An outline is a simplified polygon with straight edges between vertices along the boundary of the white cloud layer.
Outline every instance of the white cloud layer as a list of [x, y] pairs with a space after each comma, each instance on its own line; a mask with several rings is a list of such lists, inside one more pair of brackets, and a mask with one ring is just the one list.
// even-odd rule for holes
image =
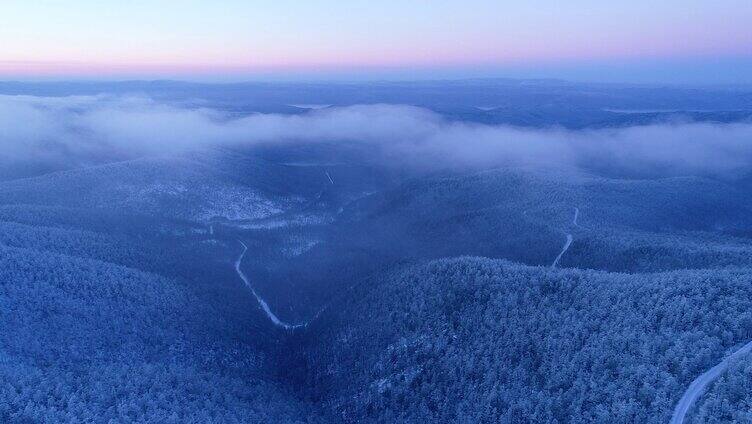
[[427, 110], [407, 106], [389, 105], [367, 105], [315, 110], [302, 115], [253, 114], [242, 118], [231, 118], [216, 110], [183, 108], [142, 98], [101, 96], [91, 97], [44, 98], [25, 96], [0, 96], [0, 155], [13, 160], [119, 152], [134, 156], [169, 153], [173, 151], [223, 145], [286, 142], [331, 142], [368, 143], [378, 148], [386, 159], [401, 165], [478, 167], [524, 164], [557, 164], [575, 166], [611, 167], [628, 170], [650, 170], [666, 174], [700, 174], [729, 175], [748, 171], [752, 163], [752, 123], [722, 124], [698, 123], [668, 124], [579, 131], [556, 129], [524, 129], [512, 127], [450, 122]]

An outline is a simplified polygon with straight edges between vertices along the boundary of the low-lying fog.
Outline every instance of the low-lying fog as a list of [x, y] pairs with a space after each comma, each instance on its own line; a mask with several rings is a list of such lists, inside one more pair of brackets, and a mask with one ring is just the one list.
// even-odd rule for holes
[[62, 97], [0, 96], [0, 155], [11, 160], [57, 159], [64, 160], [92, 154], [134, 157], [215, 146], [289, 142], [323, 142], [364, 143], [377, 148], [386, 163], [399, 166], [428, 167], [483, 167], [524, 164], [562, 165], [588, 167], [608, 165], [622, 170], [666, 175], [701, 174], [732, 177], [752, 165], [752, 123], [719, 124], [686, 122], [607, 129], [569, 130], [558, 128], [533, 129], [452, 121], [428, 110], [410, 106], [381, 104], [314, 109], [298, 115], [270, 114], [257, 113], [239, 117], [209, 108], [189, 108], [141, 97], [99, 95]]

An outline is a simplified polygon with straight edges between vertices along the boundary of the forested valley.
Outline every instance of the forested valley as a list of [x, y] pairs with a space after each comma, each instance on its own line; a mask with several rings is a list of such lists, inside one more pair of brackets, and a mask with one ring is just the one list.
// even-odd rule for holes
[[[205, 423], [283, 422], [288, 423], [665, 423], [679, 416], [687, 423], [751, 422], [752, 370], [752, 179], [744, 145], [748, 115], [726, 109], [752, 110], [748, 93], [590, 86], [535, 82], [424, 86], [411, 91], [391, 85], [360, 86], [357, 96], [342, 87], [278, 87], [272, 103], [249, 104], [235, 90], [264, 94], [265, 86], [204, 88], [214, 103], [192, 99], [197, 87], [155, 82], [140, 88], [156, 100], [129, 100], [32, 97], [34, 111], [62, 113], [75, 123], [66, 138], [94, 143], [84, 118], [108, 101], [117, 105], [106, 115], [115, 120], [135, 102], [138, 108], [158, 107], [159, 116], [177, 121], [214, 141], [185, 143], [179, 149], [126, 144], [78, 150], [42, 137], [37, 151], [54, 150], [55, 154], [19, 158], [1, 153], [0, 182], [0, 422]], [[680, 159], [644, 152], [671, 133], [690, 131], [733, 139], [721, 148], [706, 149], [696, 138]], [[666, 104], [684, 112], [608, 113], [606, 105], [651, 109]], [[482, 111], [472, 105], [480, 99], [512, 104]], [[607, 150], [610, 144], [639, 143], [621, 156]], [[333, 105], [314, 110], [298, 106], [318, 97]], [[35, 96], [59, 95], [43, 84], [32, 88]], [[123, 130], [126, 142], [137, 144], [143, 135]], [[192, 134], [161, 132], [153, 132], [172, 141]], [[701, 114], [696, 108], [714, 101], [722, 105]], [[264, 136], [246, 142], [248, 127]], [[74, 86], [86, 96], [98, 86]], [[558, 114], [528, 99], [544, 99]]]

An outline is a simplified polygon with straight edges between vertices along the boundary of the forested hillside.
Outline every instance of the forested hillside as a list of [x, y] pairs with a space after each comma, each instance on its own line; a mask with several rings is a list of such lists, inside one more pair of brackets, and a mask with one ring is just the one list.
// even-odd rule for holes
[[[84, 172], [71, 171], [82, 185], [56, 184], [66, 174], [54, 174], [29, 180], [2, 183], [3, 204], [0, 209], [0, 326], [0, 377], [5, 383], [0, 391], [0, 422], [319, 422], [320, 411], [300, 400], [297, 390], [275, 381], [275, 344], [283, 334], [275, 334], [231, 269], [231, 260], [238, 247], [231, 241], [209, 238], [205, 222], [172, 218], [174, 210], [164, 209], [167, 213], [110, 203], [86, 203], [100, 195], [87, 189], [98, 185], [100, 175], [109, 180], [109, 166]], [[117, 200], [120, 192], [107, 190], [102, 182], [101, 197]], [[138, 169], [133, 175], [133, 184], [140, 182]]]
[[[364, 166], [311, 162], [262, 148], [259, 152], [190, 153], [179, 159], [132, 161], [0, 183], [0, 244], [3, 256], [5, 328], [1, 372], [15, 383], [2, 392], [4, 420], [55, 421], [95, 417], [126, 421], [441, 422], [666, 422], [687, 384], [736, 346], [752, 338], [748, 263], [752, 257], [750, 202], [733, 183], [706, 178], [616, 179], [571, 169], [505, 168], [469, 173], [443, 171], [437, 175], [413, 175], [394, 185], [394, 175]], [[745, 392], [727, 396], [744, 372], [739, 364], [727, 371], [693, 412], [695, 418], [739, 415], [726, 401], [745, 402]], [[233, 269], [243, 242], [250, 249], [239, 265], [274, 314], [285, 322], [311, 324], [293, 331], [276, 329]]]
[[[752, 241], [739, 230], [752, 227], [752, 203], [738, 185], [710, 178], [613, 179], [570, 169], [549, 169], [514, 167], [463, 174], [412, 178], [394, 187], [389, 187], [345, 204], [326, 226], [289, 224], [275, 228], [256, 228], [243, 235], [260, 240], [257, 253], [248, 260], [262, 293], [287, 316], [299, 320], [310, 317], [328, 301], [364, 276], [390, 268], [394, 263], [467, 255], [506, 259], [530, 265], [552, 266], [569, 235], [573, 240], [557, 264], [562, 267], [624, 272], [646, 272], [723, 267], [747, 267], [752, 257]], [[305, 244], [295, 255], [284, 255], [291, 236]]]
[[221, 311], [214, 309], [173, 281], [154, 275], [97, 261], [23, 249], [0, 247], [0, 283], [2, 334], [0, 372], [5, 383], [0, 391], [0, 418], [6, 422], [67, 422], [71, 421], [118, 422], [193, 422], [304, 421], [308, 415], [307, 408], [298, 404], [288, 390], [268, 381], [264, 363], [269, 360], [262, 351], [247, 342], [242, 335], [246, 329], [223, 318]]
[[555, 271], [482, 258], [443, 259], [365, 279], [352, 294], [327, 310], [303, 342], [306, 348], [299, 358], [316, 400], [330, 406], [347, 422], [369, 421], [382, 422], [620, 422], [667, 423], [675, 402], [692, 379], [722, 358], [728, 349], [752, 338], [751, 274], [746, 271], [692, 271], [631, 275], [574, 270]]

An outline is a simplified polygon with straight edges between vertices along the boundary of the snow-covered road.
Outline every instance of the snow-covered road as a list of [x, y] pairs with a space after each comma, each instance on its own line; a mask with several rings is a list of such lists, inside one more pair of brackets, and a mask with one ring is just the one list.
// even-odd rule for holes
[[235, 264], [235, 270], [246, 286], [250, 290], [265, 313], [274, 325], [288, 330], [292, 330], [307, 326], [307, 324], [289, 324], [279, 319], [271, 310], [269, 306], [259, 295], [254, 288], [250, 281], [241, 269], [241, 263], [248, 249], [246, 244], [238, 239], [238, 242], [242, 245], [243, 249]]
[[554, 261], [551, 266], [551, 268], [555, 268], [563, 255], [569, 248], [573, 240], [573, 236], [570, 234], [566, 234], [566, 240], [564, 245], [561, 251]]
[[[555, 259], [550, 268], [555, 268], [563, 255], [564, 255], [569, 248], [573, 240], [573, 237], [571, 233], [566, 233], [566, 240], [563, 246], [561, 251]], [[574, 215], [572, 223], [575, 227], [579, 227], [577, 222], [579, 214], [579, 210], [576, 206], [574, 209]]]
[[704, 392], [707, 386], [713, 381], [720, 376], [732, 361], [752, 351], [752, 341], [740, 348], [727, 357], [718, 364], [696, 378], [689, 386], [682, 397], [676, 405], [670, 424], [682, 424], [687, 413], [695, 402]]

